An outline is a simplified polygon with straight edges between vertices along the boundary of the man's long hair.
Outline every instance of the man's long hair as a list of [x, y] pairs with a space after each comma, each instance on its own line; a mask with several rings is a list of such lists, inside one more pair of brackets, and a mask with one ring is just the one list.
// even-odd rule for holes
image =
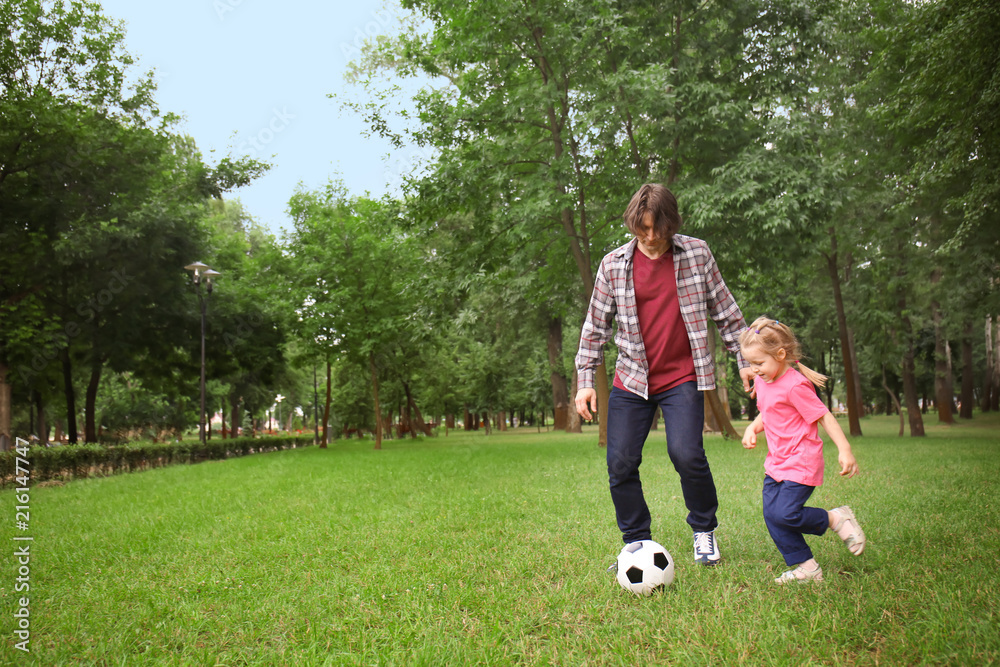
[[634, 194], [623, 215], [624, 223], [633, 235], [638, 235], [647, 213], [652, 213], [654, 222], [654, 230], [658, 238], [670, 239], [680, 229], [682, 222], [678, 209], [677, 200], [671, 191], [661, 184], [647, 184], [641, 186], [639, 190]]

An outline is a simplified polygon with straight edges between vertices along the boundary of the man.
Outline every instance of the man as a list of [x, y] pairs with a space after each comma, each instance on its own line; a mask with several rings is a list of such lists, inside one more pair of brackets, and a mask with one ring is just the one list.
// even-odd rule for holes
[[749, 393], [753, 374], [739, 351], [738, 336], [747, 323], [724, 282], [706, 242], [677, 233], [682, 223], [674, 195], [664, 185], [644, 184], [632, 198], [623, 216], [626, 225], [635, 238], [605, 256], [599, 268], [591, 301], [582, 332], [576, 361], [580, 387], [574, 403], [580, 416], [589, 420], [598, 409], [593, 375], [602, 358], [602, 347], [611, 338], [613, 322], [618, 326], [615, 340], [619, 353], [606, 419], [608, 427], [607, 457], [610, 491], [625, 544], [651, 538], [651, 517], [643, 495], [639, 472], [643, 447], [657, 408], [662, 410], [669, 456], [679, 475], [689, 523], [694, 533], [694, 559], [709, 566], [719, 563], [720, 553], [714, 530], [718, 524], [716, 489], [703, 444], [704, 400], [701, 392], [715, 388], [713, 361], [707, 347], [707, 317], [714, 319], [727, 348], [736, 353], [744, 388]]

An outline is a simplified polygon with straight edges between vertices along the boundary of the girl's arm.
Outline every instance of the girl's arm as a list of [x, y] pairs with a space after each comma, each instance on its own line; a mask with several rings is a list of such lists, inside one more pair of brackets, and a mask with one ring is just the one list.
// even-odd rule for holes
[[752, 423], [746, 428], [742, 441], [744, 448], [751, 449], [756, 446], [757, 434], [763, 430], [763, 417], [761, 412]]
[[851, 447], [838, 422], [831, 412], [827, 412], [819, 421], [826, 432], [837, 446], [839, 451], [838, 459], [841, 466], [840, 476], [853, 477], [858, 471], [858, 465], [852, 451]]

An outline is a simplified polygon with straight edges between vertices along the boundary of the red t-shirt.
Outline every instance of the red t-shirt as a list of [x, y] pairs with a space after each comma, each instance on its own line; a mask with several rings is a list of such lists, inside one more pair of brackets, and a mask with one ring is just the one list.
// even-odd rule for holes
[[[677, 293], [673, 254], [672, 249], [655, 260], [649, 258], [637, 247], [633, 256], [633, 283], [635, 291], [637, 315], [649, 370], [648, 379], [648, 391], [650, 395], [662, 392], [688, 381], [697, 379], [690, 343], [681, 315]], [[625, 389], [616, 373], [614, 386]]]

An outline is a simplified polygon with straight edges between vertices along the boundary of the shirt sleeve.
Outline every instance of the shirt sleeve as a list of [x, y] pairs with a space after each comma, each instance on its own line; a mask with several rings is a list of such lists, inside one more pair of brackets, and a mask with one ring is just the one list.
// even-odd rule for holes
[[743, 357], [739, 345], [739, 336], [747, 326], [745, 319], [723, 279], [713, 255], [706, 244], [705, 248], [707, 255], [705, 267], [706, 279], [706, 301], [710, 315], [717, 326], [726, 348], [736, 355], [738, 367], [742, 368], [750, 366]]
[[612, 289], [606, 274], [606, 257], [599, 267], [588, 311], [582, 328], [578, 351], [575, 362], [578, 373], [578, 388], [594, 388], [595, 369], [603, 360], [603, 346], [611, 339], [617, 307]]
[[829, 410], [817, 394], [813, 384], [807, 380], [796, 384], [789, 392], [789, 400], [806, 422], [812, 424], [822, 419]]

